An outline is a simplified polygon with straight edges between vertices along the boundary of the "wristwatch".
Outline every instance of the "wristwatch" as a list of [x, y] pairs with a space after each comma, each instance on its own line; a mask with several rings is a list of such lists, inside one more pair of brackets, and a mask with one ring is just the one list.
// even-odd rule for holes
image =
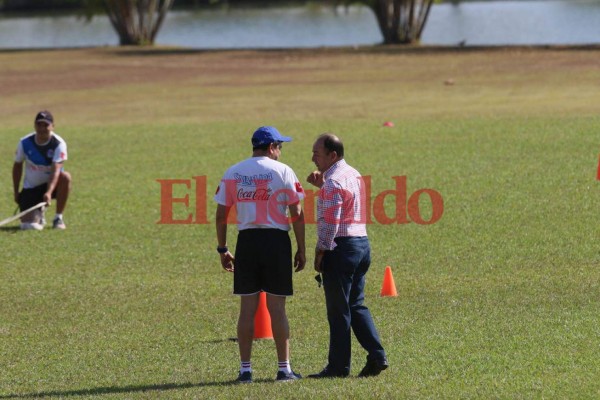
[[227, 253], [229, 251], [227, 246], [221, 247], [217, 246], [217, 252], [221, 254]]

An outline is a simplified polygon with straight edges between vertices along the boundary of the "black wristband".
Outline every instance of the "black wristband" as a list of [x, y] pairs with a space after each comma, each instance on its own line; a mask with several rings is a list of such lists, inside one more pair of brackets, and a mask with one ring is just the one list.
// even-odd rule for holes
[[227, 246], [221, 247], [218, 246], [217, 248], [217, 252], [221, 254], [227, 253], [228, 252], [228, 248]]

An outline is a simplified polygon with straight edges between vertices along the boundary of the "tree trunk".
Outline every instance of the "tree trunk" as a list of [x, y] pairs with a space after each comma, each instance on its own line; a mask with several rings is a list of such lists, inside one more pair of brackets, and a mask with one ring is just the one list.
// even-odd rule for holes
[[371, 6], [375, 14], [382, 34], [384, 39], [383, 44], [412, 44], [419, 41], [424, 27], [428, 17], [431, 6], [435, 0], [375, 0]]
[[154, 44], [155, 39], [164, 19], [174, 0], [104, 0], [106, 10], [112, 25], [119, 37], [120, 45], [150, 45]]

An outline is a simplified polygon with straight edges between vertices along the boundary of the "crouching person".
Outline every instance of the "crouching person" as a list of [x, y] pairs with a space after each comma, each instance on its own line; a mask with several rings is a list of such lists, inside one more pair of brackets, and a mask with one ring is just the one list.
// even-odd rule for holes
[[[71, 188], [71, 177], [69, 173], [63, 170], [63, 164], [67, 159], [67, 146], [65, 141], [53, 131], [54, 123], [52, 114], [48, 111], [41, 111], [36, 115], [34, 123], [35, 131], [22, 138], [17, 147], [12, 173], [14, 194], [14, 199], [22, 212], [44, 201], [48, 207], [51, 203], [52, 199], [56, 199], [56, 215], [53, 220], [53, 229], [66, 229], [63, 214]], [[45, 224], [44, 208], [41, 207], [21, 217], [21, 230], [42, 230]], [[25, 168], [23, 188], [20, 192], [21, 179]]]

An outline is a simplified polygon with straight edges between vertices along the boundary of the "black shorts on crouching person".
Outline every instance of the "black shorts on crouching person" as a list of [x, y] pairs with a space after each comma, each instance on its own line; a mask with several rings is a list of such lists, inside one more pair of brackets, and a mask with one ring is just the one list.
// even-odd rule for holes
[[254, 294], [261, 291], [280, 296], [289, 296], [293, 295], [292, 274], [292, 251], [290, 238], [288, 232], [278, 229], [248, 229], [239, 231], [235, 253], [234, 274], [234, 294], [241, 295]]
[[[22, 212], [44, 201], [43, 197], [47, 190], [48, 184], [43, 184], [33, 188], [23, 189], [19, 194], [19, 207]], [[56, 197], [56, 188], [51, 195], [54, 200]]]

